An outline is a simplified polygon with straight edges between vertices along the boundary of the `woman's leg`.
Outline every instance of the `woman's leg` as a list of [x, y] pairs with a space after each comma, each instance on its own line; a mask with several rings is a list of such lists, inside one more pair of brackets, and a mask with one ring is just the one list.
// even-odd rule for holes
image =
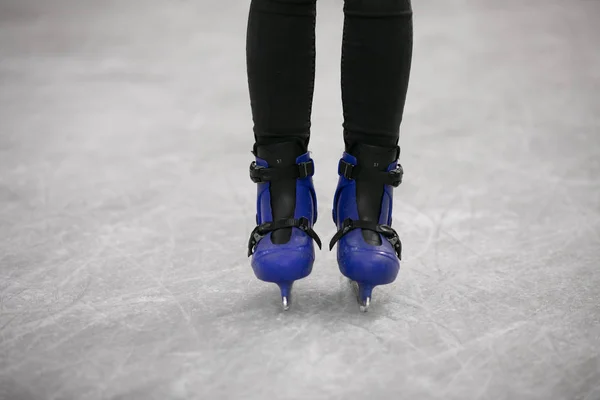
[[251, 176], [257, 184], [257, 228], [252, 232], [249, 242], [249, 253], [252, 257], [252, 267], [257, 277], [264, 281], [276, 283], [280, 286], [283, 305], [286, 310], [289, 305], [289, 296], [293, 282], [306, 276], [311, 272], [315, 256], [313, 241], [320, 243], [312, 228], [317, 216], [315, 191], [312, 182], [313, 164], [307, 151], [310, 136], [311, 116], [315, 68], [315, 34], [316, 0], [252, 0], [247, 33], [247, 68], [255, 139], [254, 152], [256, 160], [251, 167]]
[[342, 49], [342, 95], [344, 114], [344, 141], [349, 152], [356, 143], [368, 144], [386, 147], [393, 147], [397, 145], [407, 92], [412, 56], [413, 34], [411, 0], [345, 0], [344, 11], [345, 16]]
[[334, 201], [334, 219], [339, 230], [330, 245], [338, 244], [338, 262], [342, 273], [359, 284], [359, 300], [364, 310], [368, 307], [372, 290], [375, 286], [393, 282], [398, 274], [401, 244], [396, 232], [391, 229], [393, 197], [392, 188], [400, 184], [402, 171], [397, 162], [399, 155], [398, 139], [408, 85], [412, 53], [412, 13], [410, 0], [345, 0], [344, 10], [345, 18], [342, 51], [342, 93], [344, 116], [344, 130], [345, 152], [340, 164], [340, 179]]
[[296, 141], [305, 151], [309, 143], [315, 69], [315, 36], [316, 0], [252, 0], [251, 4], [247, 34], [247, 69], [255, 139], [257, 146], [292, 141]]

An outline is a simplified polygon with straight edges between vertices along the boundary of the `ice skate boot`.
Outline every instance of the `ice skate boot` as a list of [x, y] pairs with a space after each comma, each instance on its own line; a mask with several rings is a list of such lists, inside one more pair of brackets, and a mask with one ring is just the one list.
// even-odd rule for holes
[[314, 164], [308, 152], [302, 154], [303, 148], [294, 141], [265, 146], [257, 146], [253, 152], [257, 160], [250, 165], [250, 177], [257, 185], [257, 213], [256, 218], [257, 226], [251, 234], [248, 245], [248, 256], [252, 256], [251, 264], [257, 278], [264, 281], [275, 283], [280, 287], [283, 307], [286, 311], [291, 303], [291, 290], [294, 282], [307, 276], [311, 273], [315, 257], [314, 242], [321, 248], [320, 239], [314, 231], [313, 226], [317, 219], [317, 203], [312, 178], [314, 171]]
[[399, 186], [402, 180], [403, 169], [397, 162], [400, 151], [398, 147], [388, 148], [359, 144], [350, 149], [352, 154], [345, 152], [339, 163], [338, 173], [340, 177], [334, 199], [333, 210], [333, 219], [339, 229], [330, 242], [330, 251], [337, 242], [337, 258], [340, 271], [351, 280], [357, 292], [357, 297], [361, 311], [367, 311], [370, 305], [373, 287], [388, 284], [395, 280], [399, 271], [402, 246], [397, 233], [391, 228], [392, 220], [393, 188]]

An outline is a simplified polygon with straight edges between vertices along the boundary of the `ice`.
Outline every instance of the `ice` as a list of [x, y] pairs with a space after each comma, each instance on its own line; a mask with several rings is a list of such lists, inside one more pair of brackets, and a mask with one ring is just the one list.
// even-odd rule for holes
[[[245, 67], [245, 33], [249, 1], [182, 1], [0, 0], [0, 400], [92, 399], [458, 399], [600, 399], [600, 54], [598, 50], [600, 1], [415, 1], [415, 48], [413, 69], [401, 139], [404, 182], [396, 191], [394, 224], [404, 243], [402, 270], [395, 284], [376, 288], [369, 313], [361, 313], [349, 285], [340, 277], [333, 252], [320, 251], [312, 276], [295, 284], [293, 307], [282, 312], [278, 287], [255, 280], [246, 255], [247, 237], [254, 227], [255, 187], [248, 177], [252, 133]], [[311, 147], [315, 161], [320, 218], [315, 229], [326, 243], [336, 230], [329, 216], [342, 142], [339, 79], [342, 4], [340, 0], [319, 2], [317, 75]]]

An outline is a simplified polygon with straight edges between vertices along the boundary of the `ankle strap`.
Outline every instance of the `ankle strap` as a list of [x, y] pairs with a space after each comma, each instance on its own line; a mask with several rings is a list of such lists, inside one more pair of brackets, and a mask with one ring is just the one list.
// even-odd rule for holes
[[344, 220], [341, 227], [331, 240], [330, 243], [329, 249], [332, 250], [335, 244], [344, 236], [351, 231], [357, 229], [370, 230], [378, 233], [388, 240], [394, 249], [398, 258], [401, 259], [402, 249], [402, 243], [396, 231], [391, 226], [377, 223], [370, 221], [358, 220], [354, 220], [347, 218], [349, 219]]
[[403, 176], [403, 169], [399, 163], [396, 168], [390, 171], [379, 171], [373, 168], [366, 168], [359, 165], [354, 165], [345, 161], [341, 158], [338, 169], [338, 174], [350, 180], [364, 180], [377, 181], [383, 184], [390, 185], [397, 188], [402, 182]]
[[308, 161], [286, 167], [277, 168], [265, 167], [257, 165], [256, 162], [252, 162], [250, 166], [250, 178], [255, 183], [262, 183], [270, 181], [275, 181], [285, 179], [303, 179], [314, 175], [314, 164], [312, 160]]

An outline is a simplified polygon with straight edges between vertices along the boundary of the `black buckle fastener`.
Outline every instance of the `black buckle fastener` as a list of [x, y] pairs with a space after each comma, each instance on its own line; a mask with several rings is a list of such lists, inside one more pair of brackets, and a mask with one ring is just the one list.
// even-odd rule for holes
[[402, 167], [399, 163], [396, 168], [390, 171], [379, 171], [372, 168], [365, 168], [360, 165], [354, 165], [343, 160], [340, 160], [338, 170], [338, 174], [350, 180], [377, 180], [383, 184], [390, 185], [397, 188], [402, 182], [404, 172]]
[[279, 229], [296, 227], [304, 232], [315, 241], [320, 249], [322, 245], [320, 238], [312, 228], [309, 221], [306, 217], [301, 217], [300, 219], [288, 218], [279, 220], [272, 222], [266, 222], [257, 226], [252, 232], [248, 244], [248, 257], [253, 254], [257, 244], [269, 233]]
[[303, 162], [298, 164], [298, 168], [299, 174], [298, 179], [303, 179], [314, 174], [314, 165], [312, 161], [312, 160], [308, 162]]
[[350, 180], [356, 179], [353, 177], [353, 173], [355, 166], [343, 160], [340, 160], [338, 174], [342, 176]]
[[262, 166], [258, 166], [254, 160], [250, 165], [249, 170], [251, 180], [255, 183], [260, 183], [264, 182], [262, 177], [264, 173], [265, 172], [261, 172], [266, 169], [266, 168]]
[[358, 220], [346, 219], [343, 222], [341, 227], [331, 240], [329, 248], [331, 251], [335, 244], [345, 235], [351, 231], [357, 229], [364, 229], [374, 231], [380, 234], [390, 242], [395, 251], [398, 258], [401, 259], [402, 247], [401, 241], [396, 231], [391, 226], [382, 224], [376, 224], [375, 222]]
[[398, 164], [395, 169], [388, 172], [389, 175], [391, 179], [391, 184], [393, 187], [397, 187], [402, 183], [404, 171], [402, 165]]
[[262, 183], [284, 179], [302, 179], [314, 175], [314, 164], [312, 160], [308, 161], [286, 167], [276, 168], [270, 168], [257, 165], [255, 161], [252, 162], [249, 169], [251, 180], [255, 183]]

